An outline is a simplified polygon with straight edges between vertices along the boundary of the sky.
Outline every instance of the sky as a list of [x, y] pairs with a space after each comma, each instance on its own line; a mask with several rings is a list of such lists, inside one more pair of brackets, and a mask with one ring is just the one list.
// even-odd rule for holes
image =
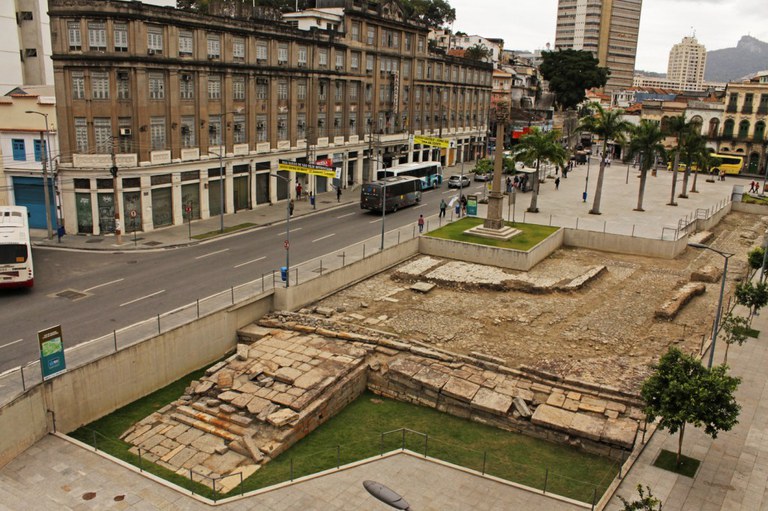
[[[749, 35], [768, 43], [768, 0], [643, 0], [636, 66], [637, 70], [666, 72], [669, 52], [673, 45], [680, 42], [683, 37], [693, 35], [709, 50], [735, 47], [742, 35]], [[447, 0], [456, 10], [457, 17], [453, 30], [495, 38], [503, 38], [505, 49], [526, 50], [545, 49], [548, 42], [554, 47], [556, 22], [557, 0]], [[161, 5], [175, 5], [175, 0], [141, 0], [145, 3]]]
[[[636, 69], [666, 73], [669, 50], [685, 36], [695, 35], [698, 40], [708, 51], [736, 46], [742, 35], [749, 35], [768, 43], [768, 0], [643, 0], [636, 64]], [[456, 9], [456, 21], [453, 26], [454, 31], [461, 31], [473, 35], [503, 38], [505, 49], [526, 50], [545, 49], [547, 42], [554, 46], [556, 23], [557, 0], [449, 0], [450, 5]]]

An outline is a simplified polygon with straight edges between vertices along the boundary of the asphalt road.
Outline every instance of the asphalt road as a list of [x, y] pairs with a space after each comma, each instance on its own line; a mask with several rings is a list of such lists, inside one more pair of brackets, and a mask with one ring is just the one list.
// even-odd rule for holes
[[[79, 252], [33, 249], [37, 282], [32, 290], [5, 290], [0, 295], [0, 372], [38, 359], [37, 331], [61, 323], [67, 348], [109, 334], [113, 331], [260, 277], [284, 265], [285, 223], [267, 227], [193, 246], [155, 252], [112, 253], [106, 252]], [[377, 235], [381, 232], [380, 216], [352, 205], [297, 218], [291, 221], [291, 267]], [[387, 215], [385, 226], [387, 231], [407, 225], [415, 225], [418, 215], [432, 216], [438, 212], [440, 199], [457, 195], [458, 189], [441, 189], [425, 192], [420, 205]], [[481, 192], [484, 183], [473, 183], [467, 192]]]

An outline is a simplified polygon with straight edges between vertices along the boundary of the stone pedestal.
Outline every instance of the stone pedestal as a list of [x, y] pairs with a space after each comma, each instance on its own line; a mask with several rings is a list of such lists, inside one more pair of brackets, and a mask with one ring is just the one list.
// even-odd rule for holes
[[504, 195], [495, 189], [489, 194], [487, 214], [487, 217], [484, 222], [483, 227], [487, 229], [502, 229], [504, 226], [503, 216], [502, 212]]

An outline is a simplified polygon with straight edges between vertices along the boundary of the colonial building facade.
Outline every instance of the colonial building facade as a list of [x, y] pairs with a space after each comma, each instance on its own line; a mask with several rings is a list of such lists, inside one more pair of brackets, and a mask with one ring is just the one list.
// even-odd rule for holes
[[[61, 155], [59, 165], [64, 220], [68, 232], [97, 234], [114, 231], [115, 191], [119, 200], [125, 230], [149, 230], [289, 199], [297, 179], [306, 190], [321, 194], [333, 185], [347, 187], [375, 179], [375, 169], [395, 163], [425, 160], [436, 152], [413, 143], [415, 134], [449, 138], [451, 147], [440, 154], [444, 165], [471, 159], [485, 147], [492, 80], [492, 65], [431, 52], [427, 43], [428, 28], [405, 18], [397, 1], [325, 0], [320, 8], [285, 15], [241, 4], [237, 13], [218, 16], [116, 0], [49, 0]], [[326, 161], [338, 169], [339, 180], [278, 172], [278, 161], [284, 159], [302, 162]], [[117, 180], [109, 172], [117, 166]]]
[[764, 78], [758, 77], [746, 82], [728, 84], [725, 93], [725, 110], [723, 117], [722, 126], [717, 134], [718, 152], [735, 154], [744, 158], [744, 167], [743, 172], [750, 174], [764, 174], [768, 165], [768, 134], [765, 127], [768, 122], [768, 73]]

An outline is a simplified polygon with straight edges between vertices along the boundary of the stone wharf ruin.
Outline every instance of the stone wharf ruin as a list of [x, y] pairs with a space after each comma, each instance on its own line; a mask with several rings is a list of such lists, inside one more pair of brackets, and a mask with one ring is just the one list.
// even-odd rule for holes
[[[275, 312], [238, 331], [237, 353], [209, 368], [199, 381], [193, 381], [179, 399], [137, 423], [121, 436], [136, 454], [140, 447], [143, 458], [182, 474], [192, 471], [213, 478], [242, 474], [244, 479], [340, 411], [367, 389], [378, 395], [431, 408], [500, 428], [578, 447], [582, 450], [619, 460], [633, 447], [644, 421], [641, 402], [634, 396], [616, 389], [560, 378], [537, 371], [505, 367], [503, 360], [481, 354], [457, 355], [369, 328], [343, 321], [344, 315], [332, 309], [317, 307], [296, 312]], [[216, 484], [225, 493], [238, 484], [240, 477], [228, 477]]]

